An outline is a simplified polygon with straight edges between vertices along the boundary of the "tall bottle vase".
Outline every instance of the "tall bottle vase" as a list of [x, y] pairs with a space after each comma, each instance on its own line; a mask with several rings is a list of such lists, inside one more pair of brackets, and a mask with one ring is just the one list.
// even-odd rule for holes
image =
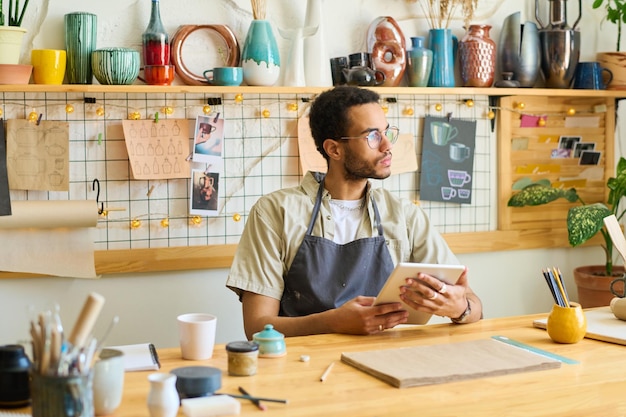
[[490, 87], [493, 83], [495, 75], [496, 57], [496, 46], [494, 41], [490, 38], [489, 33], [491, 26], [484, 24], [470, 24], [463, 38], [459, 42], [458, 49], [461, 78], [463, 82], [463, 86], [470, 87]]
[[275, 84], [279, 78], [280, 74], [280, 56], [275, 36], [270, 22], [266, 20], [256, 19], [252, 21], [245, 39], [242, 54], [242, 65], [244, 82], [250, 86], [271, 86]]
[[450, 29], [430, 29], [429, 34], [429, 48], [433, 53], [433, 62], [429, 80], [428, 86], [433, 87], [455, 87], [454, 66], [454, 59], [458, 44], [458, 39], [452, 33]]
[[323, 0], [308, 0], [307, 4], [304, 28], [317, 28], [316, 32], [311, 36], [304, 38], [304, 67], [306, 83], [307, 86], [329, 86], [333, 85], [329, 60], [330, 58], [326, 46], [325, 29], [323, 19], [324, 15], [323, 8]]
[[424, 47], [424, 37], [411, 37], [412, 48], [408, 52], [408, 58], [407, 62], [408, 66], [407, 70], [408, 76], [408, 85], [411, 87], [427, 87], [432, 67], [433, 54], [432, 51]]

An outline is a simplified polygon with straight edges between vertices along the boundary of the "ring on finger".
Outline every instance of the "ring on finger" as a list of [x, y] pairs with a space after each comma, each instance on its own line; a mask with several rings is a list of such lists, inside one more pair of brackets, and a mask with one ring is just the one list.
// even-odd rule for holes
[[433, 292], [433, 295], [432, 296], [427, 298], [427, 299], [431, 300], [435, 300], [438, 296], [439, 293], [437, 292]]
[[438, 294], [439, 293], [443, 294], [447, 292], [447, 287], [445, 283], [443, 283], [441, 288], [438, 290]]

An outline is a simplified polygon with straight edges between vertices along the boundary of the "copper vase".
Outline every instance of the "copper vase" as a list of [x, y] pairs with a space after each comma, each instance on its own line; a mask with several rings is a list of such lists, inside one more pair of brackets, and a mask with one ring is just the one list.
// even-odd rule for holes
[[459, 42], [458, 49], [462, 82], [464, 86], [471, 87], [491, 87], [494, 81], [496, 58], [496, 49], [495, 42], [489, 37], [490, 25], [482, 24], [473, 24], [468, 27], [466, 34]]

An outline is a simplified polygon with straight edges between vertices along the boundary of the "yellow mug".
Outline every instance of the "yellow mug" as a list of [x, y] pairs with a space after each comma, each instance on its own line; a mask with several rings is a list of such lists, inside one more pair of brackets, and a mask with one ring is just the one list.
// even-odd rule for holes
[[66, 50], [46, 49], [35, 49], [31, 51], [31, 62], [33, 66], [33, 79], [35, 84], [63, 84], [66, 66]]

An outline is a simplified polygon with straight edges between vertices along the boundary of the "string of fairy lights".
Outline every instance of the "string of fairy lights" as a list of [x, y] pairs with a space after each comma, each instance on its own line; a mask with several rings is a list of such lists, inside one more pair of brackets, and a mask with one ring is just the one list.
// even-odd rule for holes
[[[180, 110], [185, 111], [189, 108], [201, 108], [201, 112], [207, 116], [215, 112], [215, 106], [224, 106], [224, 101], [220, 99], [216, 101], [209, 99], [209, 104], [205, 102], [185, 106], [167, 105], [138, 108], [128, 112], [127, 120], [142, 120], [142, 113], [157, 122], [161, 116], [172, 117]], [[491, 100], [482, 110], [483, 117], [488, 120], [494, 120], [498, 111], [506, 111], [524, 115], [537, 117], [537, 127], [545, 127], [548, 116], [573, 116], [581, 111], [573, 107], [568, 108], [565, 112], [535, 114], [527, 110], [524, 102], [515, 102], [511, 108], [505, 108], [494, 104]], [[108, 114], [108, 110], [117, 109], [127, 110], [128, 106], [109, 103], [99, 104], [96, 99], [87, 97], [80, 101], [76, 100], [58, 104], [64, 107], [65, 114], [73, 114], [77, 105], [89, 105], [96, 116], [106, 119]], [[393, 107], [396, 113], [406, 117], [413, 117], [415, 113], [414, 100], [403, 100], [395, 98], [381, 98], [381, 104], [383, 111], [388, 115]], [[127, 218], [117, 218], [114, 222], [127, 222], [129, 228], [133, 230], [141, 228], [145, 219], [160, 218], [159, 225], [165, 229], [170, 227], [170, 215], [165, 213], [147, 213]], [[38, 124], [42, 119], [43, 115], [40, 107], [52, 108], [49, 103], [34, 106], [24, 103], [17, 103], [9, 101], [0, 106], [0, 119], [5, 114], [4, 109], [8, 106], [22, 106], [26, 109], [32, 109], [26, 117], [28, 121]], [[298, 118], [315, 96], [300, 99], [306, 106], [300, 106], [298, 99], [286, 103], [286, 111], [295, 113]], [[249, 105], [255, 107], [257, 116], [266, 119], [273, 116], [270, 108], [277, 102], [268, 100], [260, 104]], [[436, 102], [426, 107], [426, 111], [430, 110], [445, 116], [449, 100], [442, 102]], [[199, 228], [203, 223], [203, 216], [197, 215], [185, 215], [190, 226]], [[125, 211], [125, 208], [105, 207], [98, 211], [101, 219], [109, 221], [109, 213], [115, 211]], [[455, 105], [462, 105], [468, 108], [475, 108], [476, 104], [473, 98], [450, 100]], [[246, 106], [244, 94], [236, 93], [233, 99], [235, 105]], [[224, 213], [225, 216], [231, 217], [234, 222], [240, 222], [244, 213], [237, 212], [232, 214]], [[607, 110], [595, 106], [587, 112], [596, 113]], [[146, 195], [149, 197], [154, 187], [153, 185]], [[102, 134], [98, 134], [98, 144], [102, 139]], [[478, 109], [478, 115], [482, 109]]]

